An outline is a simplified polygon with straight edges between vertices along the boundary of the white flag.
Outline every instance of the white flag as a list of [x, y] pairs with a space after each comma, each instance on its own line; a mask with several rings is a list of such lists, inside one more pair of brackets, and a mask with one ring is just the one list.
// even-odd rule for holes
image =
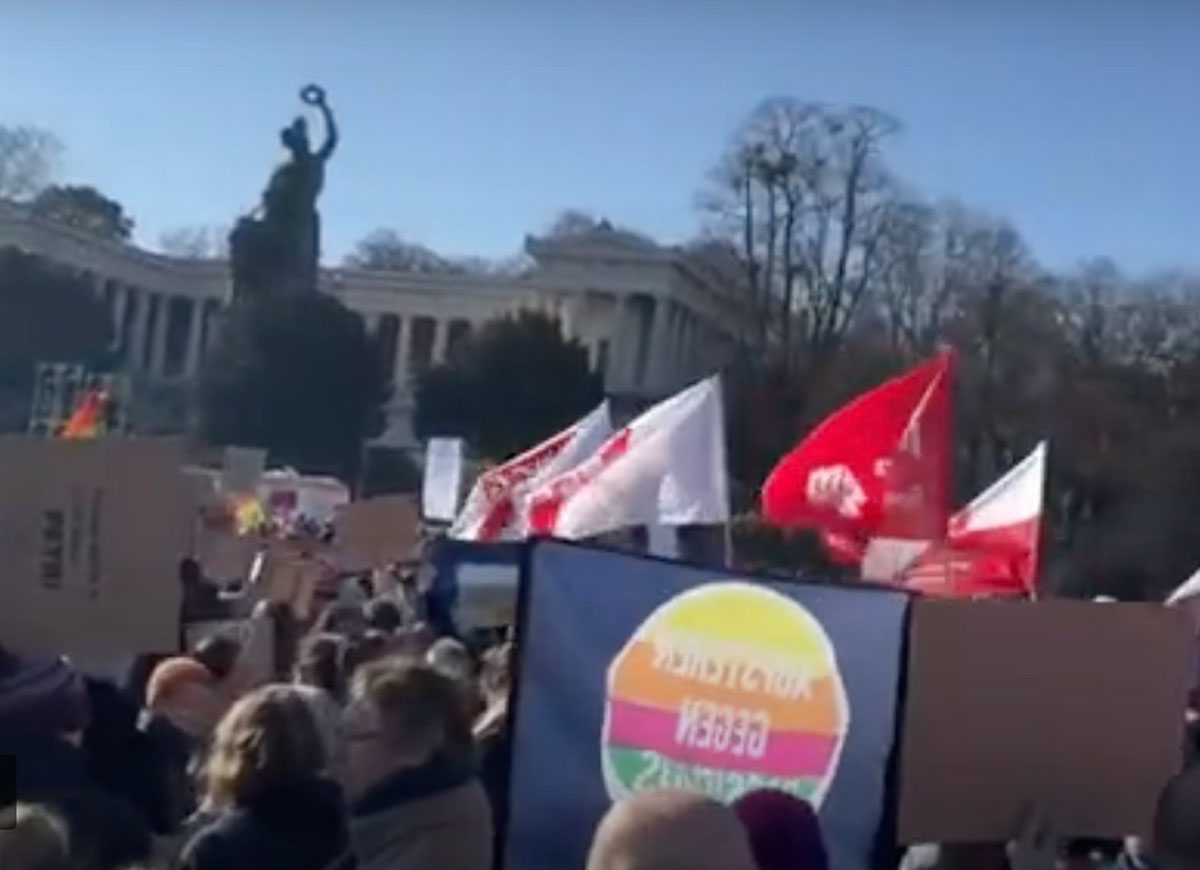
[[451, 523], [457, 512], [461, 484], [462, 464], [462, 438], [431, 438], [426, 449], [422, 499], [424, 519]]
[[1198, 570], [1173, 591], [1165, 600], [1166, 606], [1174, 606], [1191, 602], [1200, 595], [1200, 570]]
[[719, 377], [714, 376], [655, 406], [615, 434], [589, 460], [535, 489], [525, 505], [531, 532], [571, 539], [583, 538], [633, 526], [712, 524], [728, 522], [729, 514], [723, 417]]
[[450, 537], [462, 540], [481, 541], [519, 540], [526, 535], [517, 509], [529, 491], [575, 467], [595, 452], [612, 433], [608, 403], [604, 402], [589, 414], [568, 428], [522, 454], [481, 474], [476, 481], [462, 511], [450, 531]]

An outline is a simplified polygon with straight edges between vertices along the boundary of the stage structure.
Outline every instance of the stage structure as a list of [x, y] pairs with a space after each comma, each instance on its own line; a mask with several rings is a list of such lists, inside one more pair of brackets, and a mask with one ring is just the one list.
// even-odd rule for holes
[[128, 375], [92, 372], [82, 365], [56, 362], [42, 362], [36, 368], [32, 403], [28, 429], [29, 434], [42, 437], [53, 437], [67, 421], [87, 393], [95, 389], [102, 389], [109, 397], [105, 433], [127, 433], [129, 428], [128, 411], [130, 396], [130, 384]]

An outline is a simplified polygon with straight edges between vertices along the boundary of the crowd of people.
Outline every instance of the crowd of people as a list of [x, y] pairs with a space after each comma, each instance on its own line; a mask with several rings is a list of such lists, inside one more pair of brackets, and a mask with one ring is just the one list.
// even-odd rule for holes
[[[372, 594], [329, 601], [311, 625], [300, 626], [286, 605], [262, 601], [237, 625], [203, 637], [184, 655], [139, 658], [121, 685], [83, 672], [66, 659], [43, 659], [0, 646], [0, 753], [16, 756], [15, 795], [0, 808], [0, 870], [485, 870], [501, 866], [511, 763], [508, 714], [513, 646], [506, 636], [460, 637], [432, 614], [411, 583], [372, 583]], [[781, 791], [751, 791], [730, 807], [687, 792], [651, 791], [614, 804], [595, 831], [586, 870], [823, 870], [831, 866], [819, 817], [807, 803]], [[1007, 844], [900, 849], [879, 867], [1044, 870], [1054, 866], [1168, 870], [1200, 870], [1200, 767], [1192, 767], [1169, 784], [1161, 798], [1153, 840], [1146, 844], [1063, 844], [1040, 828]], [[192, 565], [184, 567], [184, 586], [199, 583]]]

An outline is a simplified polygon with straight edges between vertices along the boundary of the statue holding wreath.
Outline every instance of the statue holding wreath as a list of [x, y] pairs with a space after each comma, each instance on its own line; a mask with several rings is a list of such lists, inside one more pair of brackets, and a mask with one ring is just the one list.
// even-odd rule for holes
[[229, 236], [234, 299], [316, 292], [320, 251], [320, 230], [317, 202], [324, 183], [325, 165], [336, 149], [338, 138], [337, 128], [323, 89], [316, 85], [309, 85], [300, 92], [301, 101], [319, 110], [325, 129], [324, 143], [317, 150], [311, 150], [306, 119], [298, 117], [280, 133], [281, 141], [288, 153], [288, 159], [275, 170], [263, 195], [261, 205], [252, 213], [240, 219]]

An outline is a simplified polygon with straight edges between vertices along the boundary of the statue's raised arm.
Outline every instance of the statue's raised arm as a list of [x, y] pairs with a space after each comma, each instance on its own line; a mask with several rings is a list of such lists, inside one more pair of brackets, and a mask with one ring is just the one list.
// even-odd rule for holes
[[325, 129], [325, 141], [314, 154], [323, 161], [327, 161], [335, 151], [338, 141], [338, 131], [332, 111], [328, 105], [324, 89], [317, 85], [311, 84], [302, 89], [300, 96], [304, 103], [314, 106], [320, 111]]

